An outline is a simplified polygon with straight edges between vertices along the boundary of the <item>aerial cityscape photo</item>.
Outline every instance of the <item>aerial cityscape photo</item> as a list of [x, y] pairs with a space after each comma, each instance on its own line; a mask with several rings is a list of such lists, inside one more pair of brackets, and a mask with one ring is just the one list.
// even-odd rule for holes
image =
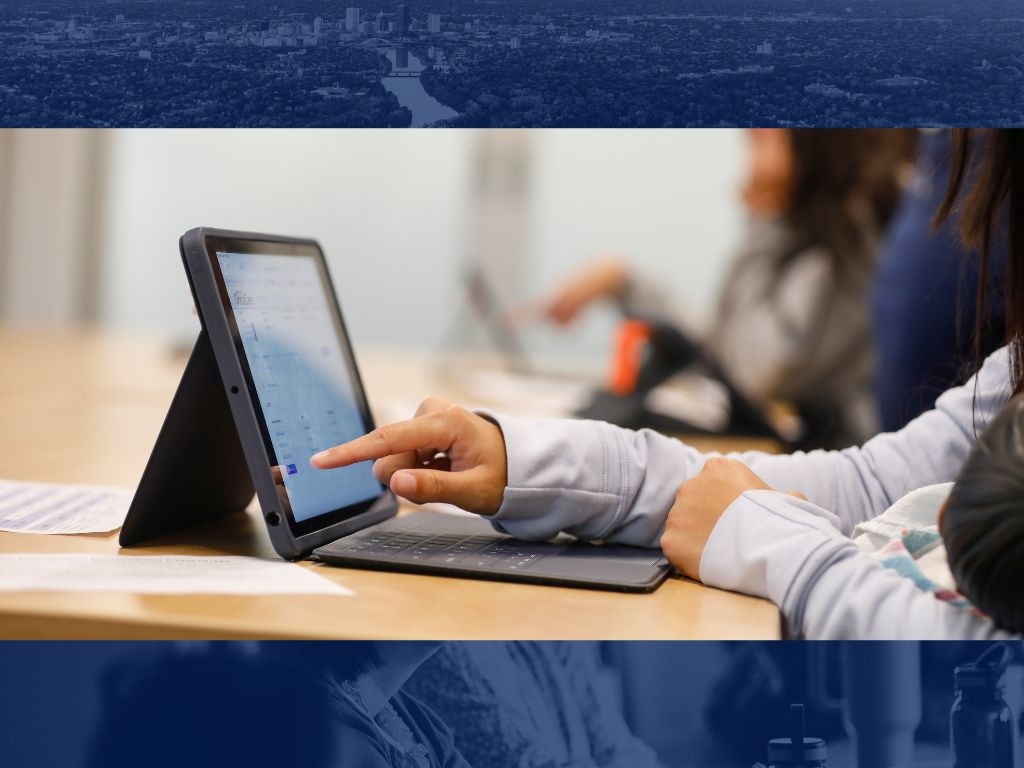
[[266, 0], [242, 3], [229, 0], [7, 0], [0, 8], [0, 126], [369, 127], [514, 127], [577, 126], [656, 127], [742, 125], [1024, 125], [1024, 5], [1017, 0], [960, 2], [909, 0], [551, 0], [385, 0]]

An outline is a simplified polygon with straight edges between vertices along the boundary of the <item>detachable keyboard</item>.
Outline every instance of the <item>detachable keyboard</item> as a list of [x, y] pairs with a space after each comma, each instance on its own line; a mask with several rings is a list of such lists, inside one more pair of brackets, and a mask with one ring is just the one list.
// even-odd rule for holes
[[374, 533], [357, 542], [347, 543], [347, 539], [341, 540], [331, 552], [360, 553], [365, 555], [385, 557], [401, 554], [401, 558], [414, 562], [452, 565], [457, 563], [476, 567], [512, 571], [527, 569], [540, 559], [552, 554], [551, 545], [523, 542], [507, 536], [496, 538], [492, 536], [448, 534], [430, 535], [414, 533], [382, 531]]
[[564, 536], [549, 542], [527, 542], [498, 532], [483, 518], [424, 511], [389, 519], [315, 550], [314, 556], [327, 563], [349, 567], [404, 571], [626, 591], [651, 591], [667, 578], [671, 569], [659, 550], [622, 546], [601, 546], [581, 543]]

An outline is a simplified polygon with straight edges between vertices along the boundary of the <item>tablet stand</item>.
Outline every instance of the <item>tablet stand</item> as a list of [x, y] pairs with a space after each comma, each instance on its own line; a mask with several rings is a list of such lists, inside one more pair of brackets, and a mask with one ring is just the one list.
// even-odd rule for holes
[[119, 544], [128, 547], [182, 528], [244, 510], [254, 496], [254, 489], [207, 332], [203, 329], [197, 339], [120, 532]]

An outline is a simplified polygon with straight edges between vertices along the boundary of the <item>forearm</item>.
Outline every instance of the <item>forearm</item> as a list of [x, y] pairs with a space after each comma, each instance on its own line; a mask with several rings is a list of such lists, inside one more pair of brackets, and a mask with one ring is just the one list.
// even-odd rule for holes
[[[586, 540], [601, 539], [644, 546], [656, 546], [680, 485], [696, 475], [713, 454], [704, 454], [680, 441], [647, 430], [631, 431], [595, 421], [536, 420], [490, 415], [503, 429], [508, 459], [508, 481], [503, 503], [493, 520], [503, 530], [520, 538], [547, 539], [563, 531]], [[883, 442], [870, 448], [835, 452], [820, 451], [777, 456], [756, 452], [728, 455], [748, 465], [774, 489], [802, 492], [813, 503], [836, 512], [835, 527], [847, 535], [858, 522], [876, 516], [906, 491], [902, 488], [947, 479], [948, 467], [959, 466], [959, 454], [938, 465], [914, 464], [900, 453], [899, 446]]]
[[736, 457], [746, 463], [774, 489], [800, 491], [816, 504], [838, 515], [840, 530], [848, 536], [857, 524], [878, 515], [911, 490], [931, 484], [955, 480], [976, 438], [1010, 396], [1007, 356], [1004, 348], [988, 359], [977, 377], [941, 396], [934, 409], [920, 416], [900, 431], [876, 436], [861, 447], [838, 451], [819, 451], [782, 456], [752, 454]]
[[636, 432], [593, 421], [521, 419], [489, 414], [502, 428], [508, 457], [508, 482], [501, 507], [492, 520], [499, 528], [520, 538], [546, 539], [564, 531], [585, 540], [606, 540], [642, 546], [656, 546], [680, 481], [700, 470], [705, 458], [697, 451], [681, 442], [647, 430]]
[[993, 639], [1009, 636], [986, 619], [937, 599], [894, 571], [884, 568], [837, 530], [835, 516], [805, 501], [772, 491], [752, 491], [743, 495], [726, 510], [706, 544], [700, 567], [701, 580], [711, 585], [764, 597], [778, 604], [784, 616], [788, 635], [813, 639]]
[[[502, 506], [492, 520], [504, 531], [525, 539], [548, 539], [564, 531], [584, 540], [603, 540], [656, 547], [679, 486], [700, 472], [708, 458], [720, 454], [703, 454], [684, 443], [649, 430], [631, 431], [600, 422], [564, 420], [536, 420], [491, 416], [503, 429], [508, 457], [508, 482]], [[912, 488], [949, 479], [962, 462], [970, 443], [965, 439], [951, 445], [942, 461], [929, 461], [917, 454], [905, 455], [905, 440], [880, 440], [867, 448], [780, 455], [752, 452], [727, 455], [746, 464], [770, 486], [781, 491], [799, 491], [818, 507], [833, 510], [836, 530], [848, 536], [856, 524], [876, 516]]]
[[[697, 474], [711, 454], [703, 454], [680, 441], [646, 430], [635, 432], [599, 422], [571, 420], [534, 420], [487, 414], [503, 429], [509, 477], [502, 504], [493, 521], [502, 529], [522, 538], [545, 539], [564, 531], [585, 539], [599, 539], [656, 547], [679, 486]], [[879, 436], [860, 448], [776, 456], [760, 453], [729, 454], [748, 465], [773, 489], [802, 492], [813, 503], [836, 514], [837, 530], [848, 535], [856, 524], [877, 515], [909, 491], [928, 484], [954, 480], [974, 441], [975, 429], [981, 430], [1009, 396], [1006, 350], [991, 356], [979, 377], [976, 394], [973, 381], [942, 396], [936, 407], [899, 432]]]

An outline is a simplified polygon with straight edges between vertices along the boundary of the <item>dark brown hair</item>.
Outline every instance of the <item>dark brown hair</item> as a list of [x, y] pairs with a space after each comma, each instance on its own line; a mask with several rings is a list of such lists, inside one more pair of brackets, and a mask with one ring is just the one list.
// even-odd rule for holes
[[1010, 375], [1014, 395], [1024, 391], [1024, 129], [994, 129], [990, 130], [954, 129], [952, 133], [952, 151], [950, 181], [946, 196], [936, 217], [936, 225], [957, 216], [962, 240], [966, 246], [979, 253], [977, 310], [974, 343], [975, 363], [980, 364], [984, 320], [993, 278], [991, 274], [992, 252], [1004, 228], [1002, 218], [1006, 216], [1007, 257], [1003, 288], [1006, 306], [1007, 336], [1010, 354]]
[[786, 220], [796, 237], [789, 255], [795, 256], [805, 248], [815, 246], [824, 248], [835, 260], [834, 267], [840, 271], [849, 258], [864, 252], [864, 237], [870, 229], [881, 230], [888, 223], [902, 194], [901, 171], [909, 165], [915, 154], [917, 131], [898, 129], [791, 129], [789, 133], [793, 155], [793, 171]]
[[1001, 628], [1015, 632], [1024, 632], [1024, 602], [1020, 596], [1020, 586], [1024, 577], [1024, 396], [1017, 396], [1001, 410], [975, 444], [959, 475], [950, 495], [941, 521], [942, 535], [950, 568], [958, 588], [975, 606], [988, 616]]

